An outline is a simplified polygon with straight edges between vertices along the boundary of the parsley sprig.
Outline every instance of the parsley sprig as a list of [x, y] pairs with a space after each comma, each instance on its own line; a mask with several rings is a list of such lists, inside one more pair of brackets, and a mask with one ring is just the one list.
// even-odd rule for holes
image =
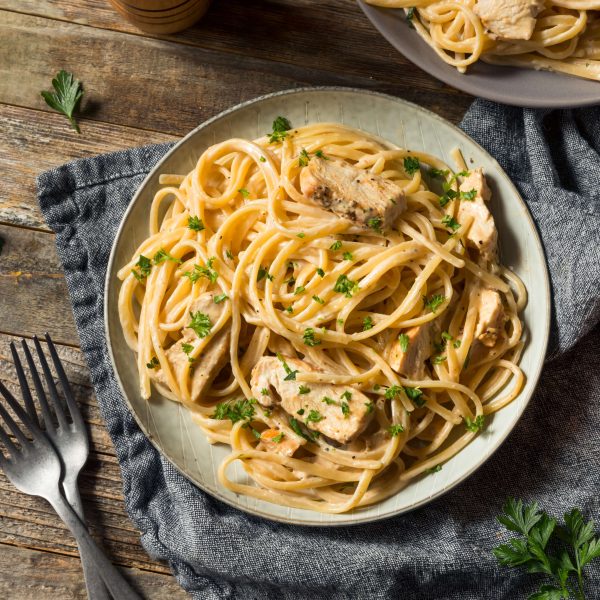
[[564, 515], [565, 526], [559, 526], [556, 520], [540, 509], [537, 503], [526, 505], [520, 500], [509, 498], [503, 509], [503, 514], [498, 517], [498, 521], [510, 531], [518, 533], [521, 537], [513, 538], [507, 543], [496, 547], [493, 552], [501, 565], [512, 567], [525, 567], [529, 573], [542, 573], [552, 578], [554, 583], [541, 585], [539, 591], [529, 596], [529, 600], [556, 600], [572, 598], [579, 600], [585, 600], [583, 568], [600, 555], [600, 539], [595, 536], [595, 528], [593, 519], [585, 523], [582, 513], [576, 507]]
[[273, 121], [272, 127], [272, 131], [269, 135], [269, 142], [274, 143], [282, 142], [286, 138], [288, 134], [288, 130], [290, 130], [292, 126], [287, 118], [279, 116]]
[[72, 114], [78, 109], [82, 97], [84, 93], [81, 82], [75, 78], [73, 74], [61, 69], [52, 81], [52, 85], [55, 91], [42, 91], [41, 95], [48, 106], [67, 117], [73, 129], [80, 134], [80, 128]]

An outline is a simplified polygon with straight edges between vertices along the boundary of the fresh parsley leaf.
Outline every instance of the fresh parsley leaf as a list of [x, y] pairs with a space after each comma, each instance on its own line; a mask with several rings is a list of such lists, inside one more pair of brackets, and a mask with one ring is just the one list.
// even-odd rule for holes
[[306, 394], [310, 393], [311, 389], [307, 386], [303, 384], [302, 383], [299, 387], [298, 393], [302, 395], [302, 394]]
[[257, 282], [259, 282], [266, 277], [268, 279], [272, 282], [274, 278], [273, 276], [269, 274], [268, 267], [263, 267], [262, 264], [259, 268], [257, 275]]
[[439, 464], [435, 466], [428, 469], [426, 469], [425, 473], [431, 474], [436, 473], [442, 470], [442, 465]]
[[322, 421], [324, 417], [319, 413], [319, 411], [313, 409], [312, 411], [311, 409], [306, 419], [306, 423], [313, 422], [317, 422]]
[[226, 252], [226, 257], [231, 260], [233, 260], [234, 256], [233, 255], [229, 249], [227, 249]]
[[414, 402], [417, 407], [421, 407], [425, 405], [425, 400], [422, 396], [423, 394], [422, 390], [418, 388], [408, 387], [404, 386], [404, 390], [408, 398]]
[[266, 388], [262, 388], [261, 391], [261, 395], [269, 395], [269, 390]]
[[406, 13], [406, 18], [409, 28], [413, 29], [415, 28], [413, 22], [414, 15], [415, 13], [416, 7], [409, 7]]
[[203, 222], [199, 217], [195, 216], [189, 216], [188, 219], [188, 223], [187, 225], [190, 230], [197, 231], [197, 232], [201, 231], [205, 229]]
[[322, 398], [322, 402], [323, 402], [328, 405], [335, 405], [337, 404], [336, 401], [329, 397], [325, 396]]
[[344, 418], [348, 418], [350, 415], [351, 411], [350, 407], [348, 403], [344, 401], [340, 405]]
[[191, 321], [188, 327], [192, 329], [196, 333], [199, 338], [204, 338], [208, 336], [212, 328], [212, 323], [208, 315], [199, 311], [194, 313], [190, 312]]
[[290, 314], [294, 313], [293, 312], [293, 308], [291, 305], [285, 308], [286, 313], [287, 311]]
[[151, 260], [143, 255], [140, 255], [138, 260], [135, 265], [136, 268], [132, 269], [132, 273], [137, 280], [141, 282], [150, 275], [152, 265]]
[[286, 362], [283, 357], [280, 353], [277, 353], [276, 356], [280, 362], [281, 362], [283, 367], [286, 374], [285, 381], [294, 380], [296, 379], [297, 370], [292, 370]]
[[434, 365], [440, 364], [447, 360], [447, 357], [444, 355], [440, 355], [442, 354], [434, 356], [431, 360], [432, 364], [436, 364]]
[[298, 295], [302, 294], [305, 290], [305, 286], [298, 286], [294, 291], [294, 295]]
[[281, 443], [282, 440], [284, 436], [284, 432], [280, 432], [280, 433], [271, 439], [271, 441], [278, 444]]
[[295, 413], [302, 416], [303, 414], [304, 416], [305, 410], [306, 409], [302, 408], [300, 409]]
[[352, 394], [349, 390], [345, 390], [339, 397], [345, 400], [351, 400], [352, 396]]
[[424, 297], [424, 305], [434, 314], [438, 308], [446, 301], [445, 296], [440, 294], [433, 294], [430, 298]]
[[323, 269], [321, 268], [317, 268], [316, 271], [318, 275], [322, 278], [325, 276], [325, 273]]
[[400, 424], [395, 424], [391, 426], [390, 426], [388, 430], [391, 436], [394, 437], [398, 436], [400, 433], [404, 432], [404, 427]]
[[154, 369], [158, 366], [160, 365], [159, 361], [157, 357], [153, 357], [150, 362], [146, 364], [147, 368], [150, 369]]
[[375, 406], [373, 402], [369, 400], [369, 401], [365, 403], [366, 409], [366, 414], [371, 414], [369, 413], [373, 412]]
[[326, 302], [325, 301], [319, 297], [315, 295], [313, 295], [312, 298], [314, 301], [322, 305]]
[[342, 243], [340, 240], [336, 240], [334, 243], [333, 242], [329, 248], [329, 249], [333, 251], [337, 251], [341, 249], [342, 245]]
[[187, 271], [181, 274], [188, 278], [193, 283], [194, 283], [203, 277], [209, 279], [211, 283], [215, 283], [218, 278], [218, 272], [214, 269], [212, 267], [215, 257], [213, 257], [204, 265], [194, 265], [194, 271]]
[[359, 287], [357, 282], [350, 280], [347, 276], [342, 274], [338, 278], [333, 288], [335, 292], [342, 293], [348, 298], [351, 298], [355, 293], [359, 291]]
[[371, 316], [366, 316], [363, 320], [362, 324], [363, 330], [364, 331], [366, 331], [373, 328], [374, 326], [373, 320], [372, 320]]
[[300, 167], [307, 167], [309, 160], [310, 162], [310, 157], [307, 151], [303, 148], [300, 153], [298, 161]]
[[223, 293], [213, 297], [213, 300], [215, 304], [219, 304], [223, 302], [227, 299], [229, 298], [227, 294]]
[[382, 233], [382, 219], [379, 217], [373, 217], [375, 218], [370, 218], [367, 222], [367, 226], [372, 229], [376, 232], [378, 233]]
[[385, 392], [385, 398], [388, 399], [393, 399], [398, 397], [403, 389], [402, 386], [397, 385], [393, 385], [389, 387], [388, 387], [386, 391]]
[[467, 430], [473, 432], [477, 432], [484, 429], [485, 423], [485, 419], [484, 415], [478, 415], [474, 420], [469, 417], [464, 417], [465, 426]]
[[306, 234], [303, 232], [299, 232], [297, 235], [297, 237], [302, 239], [303, 238], [304, 238]]
[[329, 158], [325, 155], [321, 149], [317, 150], [316, 150], [314, 154], [318, 157], [325, 160], [329, 160]]
[[192, 351], [194, 350], [194, 346], [191, 344], [186, 343], [182, 343], [181, 346], [182, 349], [185, 354], [188, 355], [188, 361], [193, 363], [194, 359], [194, 358], [189, 356]]
[[343, 254], [343, 259], [346, 260], [352, 261], [353, 259], [353, 255], [351, 252], [347, 251], [346, 250]]
[[238, 188], [238, 193], [240, 193], [243, 197], [244, 198], [248, 198], [249, 196], [249, 192], [248, 190], [244, 188], [240, 188], [239, 190]]
[[246, 421], [248, 422], [254, 417], [255, 413], [254, 405], [256, 401], [255, 397], [250, 399], [242, 399], [235, 402], [226, 402], [217, 404], [214, 412], [211, 418], [219, 420], [226, 420], [228, 419], [235, 423], [239, 421]]
[[279, 115], [273, 122], [272, 127], [272, 131], [269, 135], [269, 142], [274, 143], [282, 142], [286, 138], [288, 134], [287, 132], [291, 129], [291, 125], [288, 119]]
[[75, 79], [74, 75], [64, 70], [60, 70], [52, 81], [52, 85], [55, 91], [51, 92], [46, 91], [42, 91], [41, 95], [48, 106], [66, 116], [74, 130], [80, 134], [80, 129], [73, 115], [73, 114], [79, 107], [81, 99], [84, 93], [82, 84], [79, 80]]
[[406, 353], [408, 349], [410, 341], [410, 339], [408, 335], [404, 333], [401, 333], [398, 337], [398, 342], [399, 340], [400, 347], [403, 353]]
[[169, 253], [165, 250], [161, 248], [155, 254], [153, 258], [154, 265], [158, 265], [166, 261], [170, 261], [178, 263], [181, 263], [181, 259], [175, 258]]
[[304, 344], [310, 347], [313, 347], [321, 344], [321, 340], [315, 337], [315, 329], [308, 327], [310, 328], [306, 328], [303, 334], [303, 340]]
[[430, 176], [433, 178], [445, 178], [449, 175], [449, 171], [447, 170], [442, 170], [432, 167], [428, 170], [429, 177]]
[[408, 156], [404, 158], [403, 165], [404, 169], [407, 174], [411, 176], [415, 174], [416, 172], [420, 170], [420, 162], [418, 158], [412, 156]]
[[264, 163], [265, 161], [266, 163], [266, 158], [264, 156], [260, 156], [259, 161]]
[[477, 190], [475, 189], [471, 189], [473, 190], [465, 191], [461, 191], [460, 194], [460, 199], [462, 200], [469, 201], [473, 201], [475, 198], [477, 194]]
[[308, 436], [304, 433], [297, 419], [293, 417], [290, 417], [288, 422], [292, 430], [299, 436], [305, 439], [306, 440], [310, 441]]
[[461, 226], [461, 224], [457, 222], [454, 218], [449, 215], [445, 215], [442, 220], [442, 224], [448, 227], [454, 231], [457, 231]]

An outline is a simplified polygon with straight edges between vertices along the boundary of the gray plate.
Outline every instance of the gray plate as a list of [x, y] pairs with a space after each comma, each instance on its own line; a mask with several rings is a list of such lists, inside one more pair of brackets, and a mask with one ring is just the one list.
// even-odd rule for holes
[[506, 104], [537, 108], [568, 108], [588, 106], [600, 103], [600, 82], [583, 79], [559, 73], [485, 64], [481, 61], [469, 67], [467, 74], [461, 74], [453, 67], [442, 61], [431, 48], [418, 34], [407, 26], [403, 10], [382, 8], [369, 5], [363, 0], [357, 0], [359, 5], [372, 23], [389, 42], [408, 59], [426, 72], [449, 85], [467, 93]]
[[[534, 224], [517, 190], [495, 160], [463, 132], [438, 116], [415, 105], [387, 95], [344, 88], [316, 88], [292, 90], [268, 95], [232, 108], [202, 124], [173, 147], [148, 175], [136, 193], [119, 228], [108, 265], [105, 292], [105, 317], [107, 340], [113, 367], [124, 396], [141, 429], [161, 453], [182, 473], [202, 489], [232, 506], [263, 517], [294, 524], [328, 526], [362, 523], [389, 517], [423, 505], [457, 485], [486, 461], [511, 431], [528, 403], [540, 374], [547, 344], [550, 319], [549, 285], [543, 250]], [[115, 274], [148, 235], [148, 210], [158, 186], [159, 173], [188, 173], [208, 146], [232, 137], [256, 138], [270, 130], [273, 118], [285, 114], [294, 126], [317, 122], [338, 121], [383, 137], [400, 146], [431, 153], [451, 164], [450, 151], [459, 147], [468, 164], [483, 166], [493, 191], [492, 208], [498, 227], [504, 260], [523, 280], [531, 296], [523, 314], [528, 342], [520, 364], [527, 378], [524, 388], [513, 402], [493, 416], [484, 432], [444, 465], [441, 472], [419, 478], [395, 495], [375, 505], [343, 514], [330, 515], [289, 508], [231, 493], [218, 483], [215, 470], [231, 449], [223, 444], [210, 445], [185, 408], [154, 393], [149, 402], [141, 398], [134, 354], [127, 346], [119, 322], [117, 305], [120, 283]], [[230, 476], [241, 482], [248, 481], [244, 470], [238, 466], [231, 469]]]

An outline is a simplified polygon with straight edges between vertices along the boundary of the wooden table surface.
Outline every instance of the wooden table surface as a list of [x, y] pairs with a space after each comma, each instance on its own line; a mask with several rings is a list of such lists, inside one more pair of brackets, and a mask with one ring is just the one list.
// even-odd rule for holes
[[[239, 102], [276, 90], [313, 85], [345, 85], [386, 92], [417, 103], [457, 123], [470, 103], [471, 98], [438, 82], [406, 61], [375, 31], [353, 0], [216, 0], [206, 16], [194, 27], [177, 35], [149, 36], [126, 22], [103, 0], [0, 0], [0, 237], [5, 241], [0, 257], [0, 379], [14, 391], [19, 391], [8, 347], [11, 340], [48, 331], [59, 346], [91, 433], [91, 457], [79, 481], [89, 525], [113, 562], [123, 568], [145, 598], [177, 600], [186, 596], [171, 576], [168, 567], [150, 558], [140, 545], [139, 535], [125, 513], [119, 468], [110, 439], [100, 417], [79, 344], [61, 266], [55, 250], [54, 237], [44, 221], [36, 202], [35, 178], [38, 173], [71, 160], [144, 144], [177, 139], [206, 119]], [[42, 590], [48, 598], [77, 599], [86, 597], [75, 543], [66, 528], [44, 501], [18, 493], [0, 472], [0, 597], [18, 600], [37, 598]], [[65, 118], [46, 107], [39, 92], [50, 87], [52, 76], [62, 68], [74, 73], [84, 84], [85, 94], [80, 120], [81, 136], [70, 129]]]

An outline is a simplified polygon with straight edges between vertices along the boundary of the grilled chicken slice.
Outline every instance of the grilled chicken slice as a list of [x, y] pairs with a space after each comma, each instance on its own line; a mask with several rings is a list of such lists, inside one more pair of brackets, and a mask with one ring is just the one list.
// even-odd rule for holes
[[460, 191], [469, 194], [475, 192], [472, 200], [461, 200], [458, 212], [458, 221], [462, 222], [466, 217], [474, 218], [466, 237], [467, 244], [476, 249], [484, 260], [495, 261], [497, 257], [497, 231], [493, 217], [486, 203], [491, 197], [491, 192], [488, 186], [482, 168], [478, 168], [471, 171], [460, 185]]
[[[278, 405], [286, 412], [310, 429], [318, 432], [342, 444], [347, 444], [364, 430], [370, 419], [369, 398], [358, 390], [350, 386], [321, 383], [312, 383], [302, 384], [295, 380], [286, 380], [286, 371], [278, 357], [262, 357], [252, 370], [251, 381], [252, 392], [260, 404], [267, 407]], [[307, 363], [297, 359], [283, 357], [290, 369], [299, 372], [313, 372], [318, 370]]]
[[480, 17], [484, 25], [489, 31], [500, 39], [513, 40], [529, 40], [534, 32], [537, 16], [544, 7], [544, 0], [478, 0], [473, 11]]
[[[393, 370], [410, 379], [419, 380], [424, 378], [425, 372], [425, 362], [432, 355], [435, 338], [441, 332], [437, 319], [424, 324], [416, 326], [404, 331], [395, 330], [388, 335], [388, 341], [384, 351], [384, 357]], [[408, 335], [408, 344], [406, 352], [403, 351], [399, 339], [400, 332]]]
[[482, 289], [478, 294], [478, 317], [474, 336], [478, 342], [489, 348], [495, 346], [499, 338], [504, 334], [505, 314], [500, 295], [497, 291], [490, 289]]
[[406, 201], [403, 190], [396, 184], [378, 175], [357, 168], [345, 162], [329, 160], [314, 156], [302, 171], [300, 177], [300, 186], [303, 194], [315, 203], [360, 226], [375, 229], [389, 229], [406, 207]]
[[[230, 328], [223, 328], [213, 337], [198, 357], [190, 365], [187, 354], [183, 351], [183, 344], [195, 345], [199, 338], [195, 331], [187, 325], [182, 331], [183, 337], [164, 352], [177, 379], [189, 365], [191, 369], [191, 398], [195, 403], [201, 399], [204, 391], [209, 388], [212, 382], [228, 361], [230, 337]], [[201, 295], [190, 304], [189, 313], [202, 312], [208, 316], [213, 326], [219, 319], [224, 306], [216, 304], [213, 299], [213, 294], [208, 292]], [[167, 383], [163, 371], [159, 369], [156, 373], [156, 380], [161, 383]], [[191, 323], [191, 315], [187, 323]]]
[[291, 457], [301, 445], [297, 437], [286, 436], [283, 432], [278, 429], [267, 429], [262, 431], [259, 444], [257, 446], [257, 450], [272, 452], [276, 452], [285, 456]]

